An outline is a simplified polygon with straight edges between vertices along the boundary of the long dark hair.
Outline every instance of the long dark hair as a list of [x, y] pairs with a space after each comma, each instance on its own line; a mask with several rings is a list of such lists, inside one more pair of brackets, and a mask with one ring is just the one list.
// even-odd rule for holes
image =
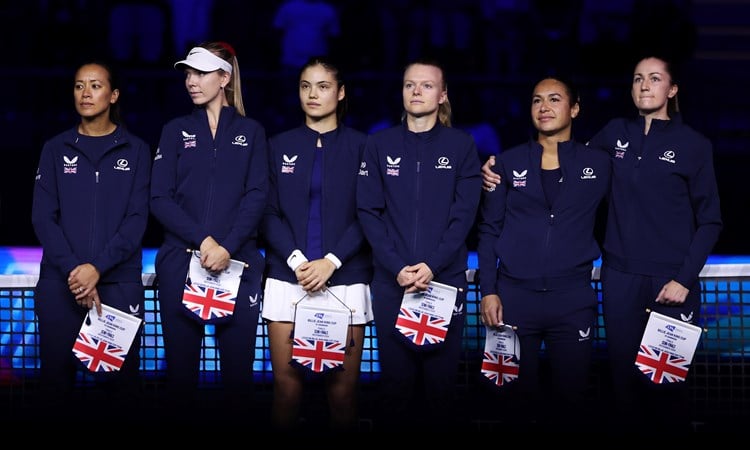
[[[332, 74], [336, 81], [338, 91], [346, 85], [341, 71], [339, 67], [327, 57], [318, 55], [309, 58], [299, 71], [298, 80], [301, 79], [302, 73], [307, 69], [319, 65], [323, 67], [328, 72]], [[336, 110], [337, 124], [341, 124], [348, 110], [348, 97], [345, 93], [343, 100], [338, 101]]]
[[[679, 69], [675, 63], [670, 59], [668, 57], [656, 54], [648, 53], [649, 54], [644, 54], [638, 58], [633, 66], [634, 68], [642, 61], [648, 59], [656, 59], [664, 63], [665, 71], [670, 76], [670, 86], [679, 86]], [[675, 114], [680, 112], [678, 97], [677, 93], [672, 97], [667, 100], [667, 114], [671, 117]]]
[[[582, 109], [581, 99], [579, 90], [571, 78], [565, 75], [554, 75], [550, 74], [539, 78], [537, 80], [532, 86], [530, 90], [532, 96], [535, 89], [538, 84], [545, 80], [553, 80], [563, 85], [565, 92], [569, 98], [569, 105], [571, 108], [577, 104], [579, 105], [579, 111], [578, 115], [580, 116]], [[532, 140], [537, 138], [538, 130], [532, 125], [530, 128], [530, 135]], [[573, 137], [573, 129], [571, 126], [571, 140]]]
[[119, 90], [119, 95], [117, 101], [111, 104], [109, 110], [109, 117], [110, 121], [119, 126], [124, 126], [120, 105], [121, 101], [120, 99], [123, 93], [123, 90], [120, 86], [120, 80], [118, 75], [112, 64], [102, 59], [92, 59], [79, 64], [74, 73], [74, 77], [83, 66], [90, 65], [95, 65], [99, 66], [105, 70], [107, 75], [107, 80], [109, 83], [112, 91]]

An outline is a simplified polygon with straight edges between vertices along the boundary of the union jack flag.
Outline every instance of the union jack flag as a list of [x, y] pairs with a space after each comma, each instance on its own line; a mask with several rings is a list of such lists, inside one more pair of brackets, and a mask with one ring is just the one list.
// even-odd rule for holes
[[666, 352], [645, 345], [641, 345], [635, 361], [636, 366], [656, 384], [685, 381], [689, 369], [690, 361], [682, 357], [672, 355]]
[[513, 360], [516, 359], [511, 355], [496, 354], [491, 352], [484, 352], [484, 357], [481, 368], [482, 374], [491, 381], [494, 381], [497, 386], [501, 386], [510, 382], [518, 378], [519, 368], [519, 364]]
[[427, 314], [413, 311], [407, 308], [402, 307], [396, 322], [396, 327], [399, 331], [416, 345], [437, 344], [444, 342], [448, 329], [449, 322], [441, 318], [437, 318]]
[[73, 347], [73, 351], [76, 357], [84, 363], [90, 372], [111, 372], [119, 370], [124, 362], [126, 354], [123, 348], [109, 343], [80, 331]]
[[205, 321], [232, 316], [234, 308], [236, 296], [234, 293], [213, 288], [201, 286], [194, 283], [190, 284], [186, 283], [185, 286], [182, 303], [191, 311]]
[[310, 369], [314, 372], [322, 372], [325, 370], [337, 368], [343, 365], [345, 353], [345, 344], [341, 342], [317, 340], [301, 338], [294, 338], [292, 353], [292, 359], [301, 365]]

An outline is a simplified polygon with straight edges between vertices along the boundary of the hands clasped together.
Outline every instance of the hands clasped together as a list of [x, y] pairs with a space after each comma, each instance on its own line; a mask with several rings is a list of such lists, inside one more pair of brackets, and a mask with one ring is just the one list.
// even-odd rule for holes
[[426, 263], [422, 262], [414, 265], [405, 266], [397, 275], [397, 281], [401, 287], [406, 288], [406, 293], [412, 293], [426, 290], [428, 288], [428, 284], [433, 280], [434, 275], [429, 266]]
[[333, 262], [326, 258], [321, 258], [311, 261], [305, 262], [299, 265], [295, 271], [298, 283], [307, 293], [323, 291], [328, 281], [333, 274], [336, 268]]
[[211, 272], [218, 273], [224, 270], [229, 266], [231, 256], [229, 252], [223, 247], [212, 237], [208, 235], [202, 242], [200, 246], [200, 254], [201, 266], [205, 269]]
[[85, 263], [74, 268], [70, 273], [68, 279], [68, 285], [70, 292], [74, 294], [76, 302], [79, 306], [89, 309], [95, 305], [97, 314], [101, 315], [102, 311], [100, 298], [96, 287], [100, 277], [98, 270], [91, 263]]

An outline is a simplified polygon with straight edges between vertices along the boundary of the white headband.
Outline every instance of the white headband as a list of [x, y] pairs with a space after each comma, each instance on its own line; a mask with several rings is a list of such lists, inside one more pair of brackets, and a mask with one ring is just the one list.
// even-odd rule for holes
[[181, 65], [186, 65], [202, 72], [210, 72], [221, 69], [230, 74], [232, 73], [232, 65], [228, 62], [203, 47], [195, 47], [190, 50], [186, 59], [176, 62], [173, 67], [177, 68]]

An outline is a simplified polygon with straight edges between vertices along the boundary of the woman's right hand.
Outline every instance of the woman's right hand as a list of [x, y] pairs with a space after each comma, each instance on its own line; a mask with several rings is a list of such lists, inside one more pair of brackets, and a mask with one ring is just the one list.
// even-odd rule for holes
[[495, 294], [490, 294], [482, 298], [480, 306], [480, 317], [481, 323], [491, 327], [498, 327], [504, 324], [503, 321], [503, 307], [499, 295]]
[[231, 256], [227, 250], [223, 247], [212, 237], [208, 235], [200, 245], [201, 263], [202, 267], [211, 272], [220, 272], [226, 269], [229, 265]]
[[501, 176], [490, 169], [495, 165], [495, 156], [491, 155], [484, 164], [481, 169], [483, 182], [482, 188], [486, 191], [492, 192], [501, 181]]
[[81, 306], [87, 309], [91, 309], [92, 305], [96, 307], [96, 312], [98, 316], [102, 316], [102, 304], [96, 286], [87, 295], [81, 298], [76, 298], [77, 303]]

